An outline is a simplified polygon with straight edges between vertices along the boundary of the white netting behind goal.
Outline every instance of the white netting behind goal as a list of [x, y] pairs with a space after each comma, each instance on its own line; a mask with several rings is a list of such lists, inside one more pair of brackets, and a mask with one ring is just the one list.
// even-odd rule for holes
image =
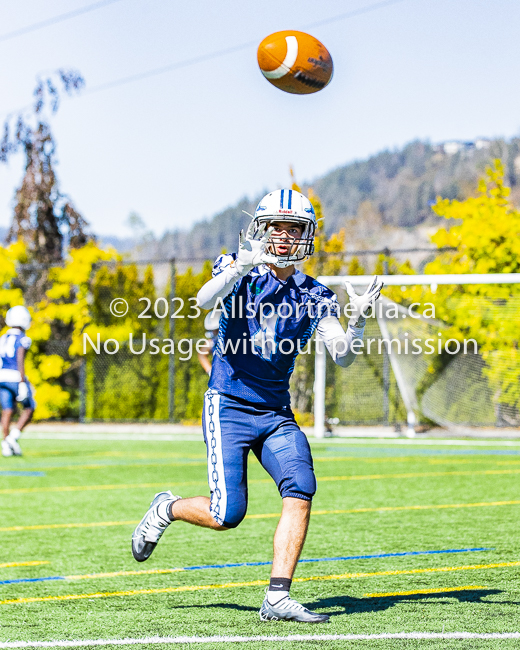
[[[520, 352], [513, 331], [520, 333], [520, 299], [517, 285], [512, 285], [509, 293], [503, 284], [494, 288], [488, 285], [485, 297], [474, 290], [451, 296], [448, 313], [460, 307], [468, 320], [477, 318], [493, 340], [488, 352], [468, 341], [456, 354], [447, 353], [445, 344], [454, 323], [412, 316], [405, 306], [383, 297], [375, 316], [367, 321], [364, 352], [346, 372], [327, 361], [327, 389], [325, 393], [325, 413], [327, 418], [334, 418], [342, 424], [404, 424], [412, 411], [416, 422], [432, 422], [448, 428], [469, 427], [520, 427]], [[346, 297], [339, 287], [334, 286], [343, 305]], [[456, 344], [453, 340], [448, 348], [455, 352]], [[368, 351], [368, 339], [374, 339]]]
[[[420, 320], [408, 315], [405, 309], [400, 308], [401, 318], [386, 318], [385, 323], [391, 339], [401, 343], [401, 352], [393, 357], [400, 368], [406, 384], [414, 401], [414, 408], [419, 416], [444, 426], [520, 426], [518, 409], [514, 399], [504, 398], [498, 388], [493, 389], [487, 373], [492, 371], [497, 377], [511, 371], [511, 367], [497, 355], [489, 354], [485, 360], [476, 345], [469, 340], [465, 348], [463, 344], [457, 354], [448, 354], [443, 344], [439, 355], [438, 342], [445, 343], [448, 324], [435, 321]], [[423, 353], [416, 354], [412, 343], [415, 339], [422, 343]], [[481, 309], [488, 299], [474, 297], [475, 307]], [[424, 341], [429, 341], [434, 350], [433, 354], [426, 353]], [[408, 352], [404, 350], [408, 338]]]

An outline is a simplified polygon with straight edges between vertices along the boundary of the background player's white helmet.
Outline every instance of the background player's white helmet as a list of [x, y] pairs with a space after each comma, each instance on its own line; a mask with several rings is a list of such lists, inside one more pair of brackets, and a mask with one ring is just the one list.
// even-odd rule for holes
[[31, 316], [28, 310], [23, 306], [19, 305], [11, 308], [7, 311], [6, 318], [6, 324], [10, 327], [19, 327], [26, 330], [30, 327], [31, 321]]
[[[276, 265], [280, 267], [286, 267], [305, 260], [314, 253], [314, 238], [317, 225], [314, 209], [309, 199], [299, 192], [291, 189], [281, 189], [269, 193], [259, 202], [254, 215], [254, 221], [258, 228], [262, 224], [268, 224], [272, 221], [284, 221], [297, 223], [303, 226], [302, 238], [293, 240], [297, 246], [296, 251], [283, 255], [276, 255], [278, 260]], [[273, 253], [274, 249], [271, 245], [268, 252]], [[271, 244], [280, 243], [270, 240]]]

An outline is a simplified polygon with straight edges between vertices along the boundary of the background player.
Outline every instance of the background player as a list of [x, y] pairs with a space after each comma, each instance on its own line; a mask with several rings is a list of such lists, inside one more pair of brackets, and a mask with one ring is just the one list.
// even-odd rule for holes
[[316, 482], [308, 440], [297, 425], [290, 409], [289, 381], [297, 355], [317, 331], [336, 363], [345, 367], [354, 361], [353, 343], [362, 338], [365, 322], [363, 315], [380, 293], [382, 285], [376, 278], [364, 296], [357, 296], [349, 285], [352, 313], [346, 334], [337, 317], [337, 299], [331, 290], [297, 270], [294, 265], [313, 254], [316, 221], [311, 202], [299, 192], [285, 189], [269, 193], [259, 204], [246, 235], [240, 233], [238, 254], [220, 256], [214, 267], [213, 278], [199, 290], [198, 299], [202, 308], [223, 307], [210, 381], [204, 404], [203, 425], [208, 454], [208, 477], [212, 498], [202, 496], [183, 499], [168, 492], [158, 493], [133, 535], [132, 550], [136, 560], [143, 561], [150, 556], [167, 526], [176, 519], [200, 526], [222, 531], [238, 526], [247, 512], [247, 456], [251, 450], [276, 483], [282, 498], [282, 512], [274, 538], [274, 554], [270, 585], [260, 611], [261, 620], [292, 620], [315, 623], [328, 621], [329, 616], [309, 611], [288, 595], [292, 578], [305, 541]]
[[[8, 310], [5, 320], [10, 329], [0, 337], [0, 401], [2, 410], [1, 419], [3, 434], [3, 439], [1, 444], [3, 456], [22, 455], [21, 447], [18, 441], [21, 435], [22, 430], [31, 419], [35, 406], [30, 385], [25, 377], [25, 355], [31, 344], [31, 339], [24, 334], [31, 324], [31, 317], [29, 312], [24, 306], [15, 306]], [[22, 405], [23, 410], [16, 426], [9, 431], [12, 415], [17, 401]]]
[[211, 373], [212, 363], [210, 360], [209, 355], [213, 353], [219, 329], [219, 322], [221, 313], [220, 310], [213, 310], [206, 315], [204, 323], [206, 338], [206, 343], [198, 348], [198, 360], [205, 371], [209, 376]]

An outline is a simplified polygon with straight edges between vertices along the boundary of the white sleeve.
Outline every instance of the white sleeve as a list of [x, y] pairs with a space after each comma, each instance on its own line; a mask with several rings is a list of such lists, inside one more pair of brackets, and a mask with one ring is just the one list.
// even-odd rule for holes
[[31, 347], [32, 341], [29, 337], [25, 336], [20, 339], [20, 343], [22, 347], [26, 350], [27, 350]]
[[214, 277], [202, 286], [197, 295], [198, 304], [203, 309], [212, 309], [218, 300], [223, 298], [230, 294], [237, 281], [243, 277], [239, 274], [235, 265], [231, 266], [231, 262], [235, 259], [230, 255], [226, 255], [220, 257], [215, 264], [213, 273]]
[[362, 345], [356, 342], [363, 341], [364, 326], [358, 327], [349, 324], [346, 333], [336, 316], [326, 316], [320, 320], [317, 329], [317, 333], [324, 342], [326, 347], [336, 364], [343, 367], [347, 367], [352, 364], [362, 349]]

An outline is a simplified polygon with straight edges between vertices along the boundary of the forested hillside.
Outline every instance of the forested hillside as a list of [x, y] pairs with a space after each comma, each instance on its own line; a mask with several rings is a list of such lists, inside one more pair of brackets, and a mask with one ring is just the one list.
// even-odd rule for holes
[[[438, 223], [431, 209], [431, 205], [438, 195], [448, 198], [465, 198], [473, 191], [486, 166], [495, 158], [502, 158], [506, 171], [506, 182], [513, 190], [513, 199], [516, 204], [520, 203], [520, 138], [509, 140], [478, 140], [474, 143], [448, 143], [437, 145], [416, 141], [397, 151], [384, 151], [363, 161], [357, 161], [338, 168], [313, 181], [311, 186], [321, 199], [325, 215], [325, 229], [329, 233], [346, 228], [348, 240], [371, 246], [386, 245], [380, 234], [384, 231], [395, 233], [406, 228], [409, 241], [426, 242], [427, 238], [418, 226]], [[147, 253], [156, 257], [201, 258], [216, 257], [223, 249], [232, 250], [236, 247], [237, 233], [250, 220], [241, 210], [252, 213], [260, 196], [250, 200], [246, 198], [209, 219], [195, 224], [190, 231], [168, 232], [159, 240], [147, 247]], [[349, 233], [349, 223], [356, 226], [356, 234]]]
[[512, 188], [520, 184], [520, 169], [514, 165], [520, 152], [520, 139], [515, 139], [507, 143], [503, 141], [479, 140], [475, 143], [459, 143], [461, 150], [453, 154], [448, 153], [457, 143], [434, 146], [421, 142], [413, 142], [399, 151], [385, 151], [364, 161], [356, 162], [337, 169], [316, 180], [312, 185], [322, 202], [327, 218], [327, 229], [336, 230], [345, 224], [345, 220], [357, 213], [362, 202], [368, 199], [381, 214], [383, 224], [401, 227], [414, 227], [433, 217], [430, 207], [438, 195], [451, 199], [464, 198], [475, 188], [477, 178], [482, 176], [486, 166], [493, 158], [501, 158], [506, 168], [506, 179]]

